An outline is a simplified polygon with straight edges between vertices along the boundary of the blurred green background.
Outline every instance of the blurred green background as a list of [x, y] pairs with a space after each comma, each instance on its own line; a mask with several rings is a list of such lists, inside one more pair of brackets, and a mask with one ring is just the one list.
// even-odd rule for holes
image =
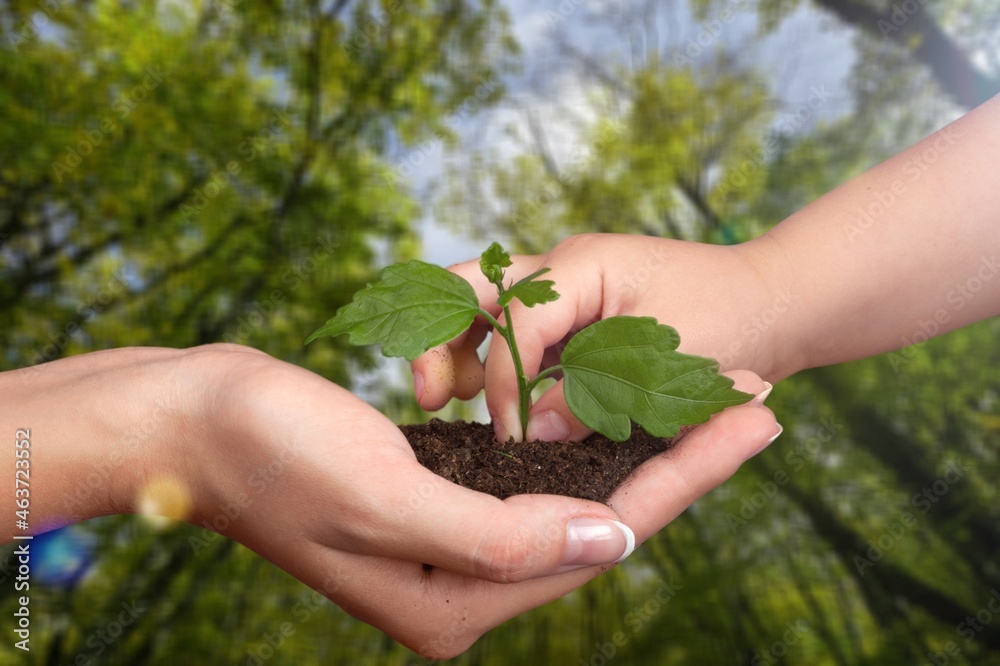
[[[728, 244], [752, 238], [810, 201], [1000, 91], [1000, 11], [994, 1], [832, 0], [547, 1], [301, 0], [249, 2], [3, 0], [0, 4], [0, 361], [4, 371], [93, 350], [129, 345], [188, 346], [224, 340], [251, 345], [356, 389], [399, 422], [426, 419], [409, 398], [404, 368], [336, 339], [303, 348], [302, 339], [387, 263], [418, 255], [442, 264], [470, 257], [495, 238], [520, 251], [542, 251], [574, 232], [610, 230]], [[778, 386], [769, 401], [786, 430], [776, 444], [641, 548], [624, 566], [555, 603], [521, 616], [486, 635], [455, 664], [1000, 664], [1000, 602], [998, 476], [1000, 325], [996, 319], [879, 358], [800, 374]], [[418, 664], [426, 661], [349, 616], [255, 554], [227, 540], [199, 541], [201, 529], [117, 516], [54, 533], [32, 585], [32, 652], [16, 651], [10, 631], [0, 643], [0, 662], [33, 664]], [[0, 579], [0, 625], [8, 628], [16, 602], [9, 545]], [[295, 629], [275, 650], [266, 642], [284, 622]], [[474, 406], [450, 408], [448, 415], [480, 413]]]

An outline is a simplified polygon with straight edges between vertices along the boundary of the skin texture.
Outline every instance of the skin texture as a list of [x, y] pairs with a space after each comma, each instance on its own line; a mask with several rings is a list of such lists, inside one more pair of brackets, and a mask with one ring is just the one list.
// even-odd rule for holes
[[[610, 519], [630, 525], [640, 543], [671, 521], [699, 497], [724, 481], [780, 431], [771, 411], [755, 402], [726, 410], [688, 436], [681, 445], [641, 467], [606, 505], [558, 496], [526, 495], [501, 500], [448, 483], [419, 465], [398, 428], [359, 398], [313, 373], [243, 346], [213, 345], [185, 350], [146, 348], [118, 349], [77, 356], [0, 375], [0, 430], [12, 439], [19, 428], [30, 428], [31, 530], [33, 534], [97, 516], [136, 512], [149, 488], [171, 488], [171, 497], [184, 496], [190, 509], [182, 517], [197, 526], [211, 525], [272, 561], [351, 613], [427, 657], [446, 658], [462, 653], [483, 633], [514, 616], [566, 594], [609, 568], [625, 549], [625, 536], [614, 526], [610, 538], [588, 544], [572, 543], [567, 525], [574, 518], [605, 526]], [[751, 372], [732, 374], [739, 389], [760, 394], [766, 385]], [[10, 534], [16, 534], [13, 493], [0, 495]], [[8, 471], [15, 470], [15, 446], [0, 451]], [[437, 567], [428, 575], [424, 562]]]
[[[562, 298], [531, 310], [517, 303], [512, 306], [525, 372], [530, 376], [555, 363], [564, 341], [590, 323], [614, 315], [652, 316], [679, 330], [681, 351], [717, 358], [723, 370], [745, 368], [774, 383], [802, 369], [848, 361], [903, 347], [1000, 313], [1000, 191], [993, 176], [1000, 151], [1000, 97], [995, 98], [918, 144], [827, 194], [752, 241], [727, 247], [628, 235], [583, 235], [571, 237], [543, 255], [516, 257], [507, 274], [514, 281], [546, 265]], [[499, 438], [523, 436], [517, 414], [516, 384], [509, 352], [503, 344], [491, 344], [485, 365], [486, 398]], [[531, 439], [582, 439], [591, 433], [568, 412], [559, 382], [532, 405], [527, 434]], [[473, 260], [450, 268], [473, 284], [484, 308], [498, 314], [492, 289]], [[418, 401], [426, 409], [439, 409], [453, 396], [446, 385], [419, 381]], [[411, 364], [416, 378], [436, 373], [435, 357], [428, 353]], [[476, 343], [471, 334], [458, 337], [448, 345], [464, 350]]]

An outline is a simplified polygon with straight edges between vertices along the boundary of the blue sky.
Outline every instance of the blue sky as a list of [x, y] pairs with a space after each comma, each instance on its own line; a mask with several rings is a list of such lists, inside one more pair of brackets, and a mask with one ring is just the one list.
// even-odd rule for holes
[[[742, 8], [742, 0], [733, 0], [734, 13], [727, 23], [712, 21], [708, 25], [693, 18], [687, 2], [651, 3], [657, 9], [651, 14], [641, 13], [645, 3], [596, 0], [542, 1], [506, 0], [514, 32], [522, 48], [523, 71], [505, 80], [510, 98], [500, 107], [467, 120], [457, 126], [463, 142], [456, 150], [478, 149], [497, 159], [505, 160], [522, 149], [500, 129], [509, 124], [524, 126], [527, 110], [535, 113], [554, 145], [554, 152], [564, 154], [574, 147], [580, 121], [588, 119], [587, 78], [581, 74], [580, 56], [609, 72], [639, 67], [652, 52], [668, 63], [676, 54], [697, 53], [685, 49], [701, 38], [708, 50], [722, 48], [773, 74], [775, 100], [789, 110], [806, 101], [814, 87], [823, 87], [833, 98], [820, 112], [830, 115], [846, 113], [850, 106], [850, 96], [843, 85], [855, 58], [850, 34], [826, 13], [806, 4], [783, 22], [779, 30], [763, 39], [758, 34], [755, 10]], [[445, 265], [478, 255], [481, 244], [445, 228], [433, 218], [431, 183], [441, 176], [445, 151], [437, 146], [427, 152], [426, 161], [411, 177], [413, 185], [425, 202], [424, 247], [426, 260]], [[567, 56], [567, 48], [580, 55]], [[708, 18], [720, 18], [718, 10]]]

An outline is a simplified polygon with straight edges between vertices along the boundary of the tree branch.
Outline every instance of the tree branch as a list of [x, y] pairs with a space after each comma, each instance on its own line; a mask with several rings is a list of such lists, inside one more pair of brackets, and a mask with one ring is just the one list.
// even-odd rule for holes
[[897, 26], [894, 20], [894, 10], [879, 11], [854, 0], [814, 0], [818, 5], [830, 11], [843, 21], [879, 38], [890, 39], [910, 51], [916, 60], [928, 67], [943, 90], [951, 96], [956, 103], [966, 108], [972, 108], [983, 103], [1000, 91], [1000, 79], [991, 77], [974, 66], [967, 56], [943, 31], [926, 8], [921, 7], [913, 15], [906, 15], [906, 21]]

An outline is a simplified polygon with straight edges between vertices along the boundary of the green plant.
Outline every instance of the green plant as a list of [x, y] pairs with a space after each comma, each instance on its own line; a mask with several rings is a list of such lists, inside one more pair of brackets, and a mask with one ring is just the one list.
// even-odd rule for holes
[[484, 275], [497, 288], [504, 324], [480, 306], [472, 286], [464, 279], [440, 267], [415, 260], [383, 269], [381, 280], [362, 289], [325, 324], [308, 337], [307, 344], [320, 337], [348, 334], [351, 344], [380, 344], [385, 356], [401, 356], [411, 361], [431, 348], [448, 341], [467, 329], [478, 314], [488, 321], [509, 346], [517, 377], [522, 430], [526, 431], [532, 389], [543, 379], [557, 372], [563, 373], [565, 398], [574, 415], [589, 428], [619, 442], [630, 438], [632, 420], [656, 437], [674, 437], [682, 425], [701, 423], [726, 407], [747, 402], [754, 396], [733, 389], [733, 381], [719, 374], [715, 360], [676, 352], [680, 337], [674, 329], [648, 317], [617, 316], [604, 319], [580, 331], [567, 344], [558, 363], [530, 378], [524, 373], [509, 306], [516, 298], [529, 308], [559, 299], [553, 281], [538, 279], [551, 269], [543, 268], [509, 286], [504, 286], [505, 269], [512, 264], [508, 253], [495, 242], [483, 254], [479, 264]]

